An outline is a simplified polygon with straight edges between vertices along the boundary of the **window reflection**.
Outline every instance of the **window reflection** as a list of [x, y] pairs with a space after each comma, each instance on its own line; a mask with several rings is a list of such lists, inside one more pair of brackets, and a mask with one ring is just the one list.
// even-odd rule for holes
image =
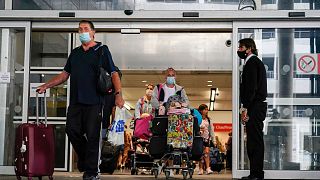
[[[319, 29], [303, 28], [295, 29], [239, 29], [239, 39], [247, 37], [254, 38], [258, 45], [258, 50], [267, 71], [268, 85], [268, 114], [264, 124], [265, 156], [265, 169], [274, 170], [319, 170], [320, 168], [320, 108], [320, 87], [320, 78], [318, 69], [320, 69], [318, 66], [320, 50], [317, 46], [320, 42], [320, 33]], [[249, 161], [245, 160], [245, 167], [246, 169]], [[314, 58], [314, 65], [311, 58]], [[307, 67], [312, 65], [316, 67]], [[240, 162], [239, 167], [243, 162]]]
[[[67, 82], [66, 82], [62, 84], [54, 87], [47, 90], [47, 111], [48, 117], [66, 117], [67, 97]], [[30, 77], [30, 86], [32, 86], [36, 87], [41, 83], [47, 82], [57, 74], [31, 74]], [[36, 115], [36, 98], [31, 94], [35, 94], [30, 92], [29, 107], [28, 112], [29, 116], [31, 116], [35, 117]], [[44, 99], [40, 97], [39, 101], [40, 103], [39, 108], [39, 112], [41, 113], [40, 117], [44, 115]]]
[[31, 56], [31, 67], [64, 67], [68, 57], [68, 34], [70, 33], [64, 33], [42, 32], [33, 32], [32, 35]]

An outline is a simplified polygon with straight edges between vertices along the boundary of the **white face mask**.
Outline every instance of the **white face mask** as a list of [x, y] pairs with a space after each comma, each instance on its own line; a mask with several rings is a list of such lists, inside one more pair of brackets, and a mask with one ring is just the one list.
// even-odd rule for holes
[[167, 84], [170, 85], [175, 84], [175, 77], [167, 77]]
[[82, 43], [87, 43], [91, 41], [90, 35], [89, 32], [83, 32], [85, 33], [81, 33], [79, 34], [79, 38], [81, 42]]
[[153, 91], [149, 89], [146, 90], [146, 95], [148, 96], [152, 96]]

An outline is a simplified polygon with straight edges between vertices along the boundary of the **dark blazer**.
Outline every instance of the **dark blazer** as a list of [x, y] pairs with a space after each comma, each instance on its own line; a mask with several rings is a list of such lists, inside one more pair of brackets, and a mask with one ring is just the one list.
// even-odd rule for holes
[[266, 71], [263, 63], [256, 55], [253, 56], [249, 58], [244, 66], [241, 78], [240, 91], [240, 96], [241, 104], [242, 102], [244, 108], [249, 108], [258, 102], [262, 102], [266, 100], [267, 94], [267, 86]]

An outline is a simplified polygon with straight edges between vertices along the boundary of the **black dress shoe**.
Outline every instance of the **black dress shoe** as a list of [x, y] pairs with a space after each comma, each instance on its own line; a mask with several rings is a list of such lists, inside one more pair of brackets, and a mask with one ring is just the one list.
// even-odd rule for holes
[[240, 179], [249, 180], [254, 177], [251, 175], [248, 176], [243, 177]]
[[264, 178], [258, 178], [254, 176], [250, 175], [248, 176], [243, 177], [240, 179], [247, 180], [264, 180]]
[[84, 175], [83, 178], [83, 180], [100, 180], [100, 179], [99, 175], [91, 176]]

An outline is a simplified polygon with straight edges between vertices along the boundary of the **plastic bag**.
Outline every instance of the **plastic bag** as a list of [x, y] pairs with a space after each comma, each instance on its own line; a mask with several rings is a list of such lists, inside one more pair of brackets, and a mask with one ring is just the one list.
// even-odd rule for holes
[[108, 133], [108, 141], [114, 145], [123, 145], [124, 143], [124, 126], [126, 122], [127, 119], [131, 119], [132, 117], [131, 113], [125, 108], [124, 107], [121, 109], [118, 107], [116, 107], [115, 116], [115, 118], [110, 129]]

